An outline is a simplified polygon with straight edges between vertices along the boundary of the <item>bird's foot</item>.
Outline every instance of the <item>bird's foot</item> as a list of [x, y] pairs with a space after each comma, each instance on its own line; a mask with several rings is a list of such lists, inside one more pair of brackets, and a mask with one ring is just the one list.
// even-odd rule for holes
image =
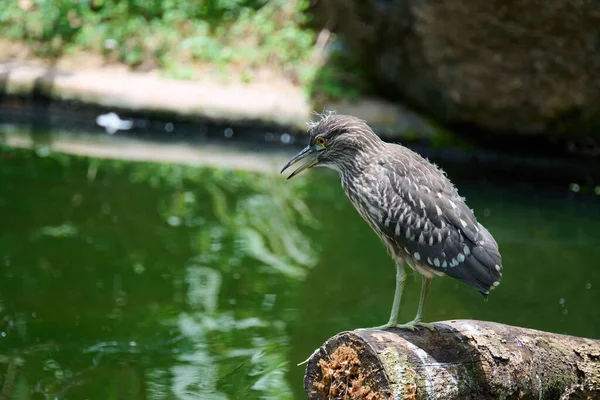
[[436, 330], [436, 326], [433, 323], [417, 322], [416, 325], [422, 327], [426, 328], [433, 332]]
[[417, 327], [423, 327], [428, 329], [431, 331], [435, 331], [435, 325], [430, 323], [421, 322], [420, 320], [414, 320], [403, 324], [399, 324], [391, 325], [395, 328], [404, 329], [415, 331]]
[[436, 328], [434, 324], [430, 323], [421, 322], [420, 320], [414, 320], [403, 324], [400, 324], [389, 322], [383, 325], [370, 328], [373, 329], [384, 330], [390, 328], [406, 329], [408, 330], [415, 331], [417, 327], [423, 327], [428, 329], [434, 332]]

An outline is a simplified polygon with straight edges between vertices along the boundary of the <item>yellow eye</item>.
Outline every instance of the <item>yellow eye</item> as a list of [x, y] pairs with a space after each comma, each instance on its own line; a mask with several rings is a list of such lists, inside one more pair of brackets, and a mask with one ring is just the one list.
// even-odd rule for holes
[[319, 138], [316, 138], [315, 142], [316, 144], [321, 146], [325, 146], [326, 142], [326, 139], [322, 137], [317, 137]]

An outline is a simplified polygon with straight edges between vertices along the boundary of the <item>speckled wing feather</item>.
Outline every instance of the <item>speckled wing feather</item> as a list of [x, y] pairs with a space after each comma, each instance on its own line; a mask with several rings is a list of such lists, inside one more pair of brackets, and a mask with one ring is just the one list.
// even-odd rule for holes
[[501, 277], [502, 267], [501, 258], [496, 242], [491, 235], [476, 219], [472, 211], [458, 194], [454, 186], [441, 171], [410, 150], [396, 146], [397, 151], [402, 151], [401, 157], [389, 157], [393, 162], [382, 162], [378, 164], [380, 175], [385, 180], [376, 185], [380, 209], [387, 210], [383, 217], [383, 234], [398, 246], [398, 250], [435, 273], [443, 273], [470, 284], [484, 294], [497, 285]]

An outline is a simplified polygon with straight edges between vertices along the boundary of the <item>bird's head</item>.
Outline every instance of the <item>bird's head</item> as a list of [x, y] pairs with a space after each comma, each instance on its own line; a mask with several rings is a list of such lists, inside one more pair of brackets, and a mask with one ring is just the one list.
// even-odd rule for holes
[[292, 165], [300, 164], [286, 179], [290, 179], [305, 170], [317, 166], [324, 166], [338, 170], [343, 171], [356, 163], [361, 156], [368, 156], [385, 144], [364, 121], [352, 116], [331, 114], [327, 114], [318, 121], [311, 124], [308, 132], [310, 136], [308, 145], [292, 158], [288, 162], [281, 171], [282, 173]]

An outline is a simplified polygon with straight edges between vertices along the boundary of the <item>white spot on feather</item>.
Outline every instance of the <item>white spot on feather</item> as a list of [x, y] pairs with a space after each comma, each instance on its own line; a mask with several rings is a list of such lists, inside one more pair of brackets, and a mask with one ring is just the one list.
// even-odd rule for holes
[[436, 207], [436, 211], [438, 216], [441, 216], [442, 215], [442, 211], [438, 205], [434, 206]]
[[451, 200], [448, 200], [448, 201], [452, 207], [453, 209], [457, 208], [456, 204]]
[[419, 243], [423, 244], [424, 242], [424, 237], [422, 232], [419, 236], [418, 241]]
[[442, 264], [442, 266], [443, 268], [447, 268], [448, 265], [446, 261], [444, 260]]
[[428, 256], [427, 261], [429, 265], [433, 265], [433, 262], [432, 261]]
[[434, 261], [434, 265], [437, 267], [441, 266], [440, 265], [440, 262], [438, 258], [436, 258], [432, 261]]
[[381, 213], [377, 208], [373, 207], [369, 207], [369, 212], [373, 215], [378, 216], [376, 217], [380, 220], [382, 220], [383, 217]]
[[495, 281], [493, 284], [494, 287], [496, 287], [500, 285], [500, 282], [499, 281]]
[[417, 252], [415, 252], [414, 255], [414, 257], [417, 261], [421, 259], [421, 257], [419, 253]]
[[407, 227], [405, 236], [407, 239], [410, 238], [410, 233], [411, 235], [410, 228], [408, 228]]
[[461, 224], [463, 227], [463, 228], [467, 227], [467, 222], [462, 219], [460, 219]]
[[421, 208], [425, 208], [425, 205], [421, 199], [419, 199], [420, 206]]
[[396, 226], [395, 230], [395, 234], [398, 236], [400, 235], [400, 231], [401, 227], [400, 223], [397, 223]]
[[433, 235], [429, 237], [429, 242], [428, 240], [429, 246], [431, 246], [433, 245]]
[[470, 250], [468, 246], [466, 244], [463, 249], [463, 251], [466, 257], [467, 256], [470, 254]]
[[438, 242], [441, 243], [442, 241], [442, 236], [440, 231], [438, 231]]
[[500, 265], [496, 264], [495, 267], [496, 271], [500, 272], [501, 270], [501, 269]]
[[457, 257], [456, 257], [459, 262], [464, 262], [465, 260], [465, 258], [463, 254], [461, 253], [459, 253]]

